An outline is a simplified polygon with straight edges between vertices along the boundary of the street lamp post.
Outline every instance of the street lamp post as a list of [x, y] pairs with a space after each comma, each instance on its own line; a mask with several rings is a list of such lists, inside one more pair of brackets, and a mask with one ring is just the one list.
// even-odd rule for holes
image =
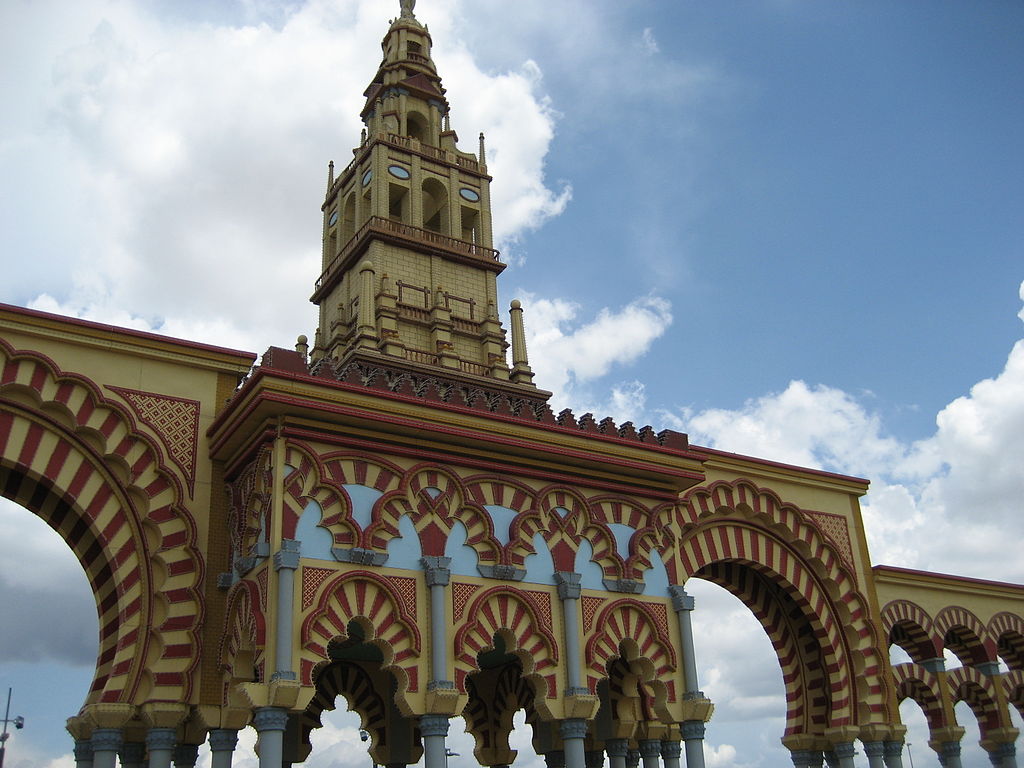
[[12, 692], [12, 688], [9, 688], [2, 732], [0, 735], [0, 768], [3, 768], [5, 753], [6, 743], [10, 735], [8, 729], [8, 725], [13, 723], [14, 727], [19, 730], [24, 727], [24, 719], [21, 715], [14, 718], [10, 718], [10, 707]]
[[[910, 768], [914, 768], [911, 746], [913, 745], [909, 742], [906, 743], [909, 758], [910, 762]], [[0, 768], [2, 768], [2, 765], [0, 765]]]

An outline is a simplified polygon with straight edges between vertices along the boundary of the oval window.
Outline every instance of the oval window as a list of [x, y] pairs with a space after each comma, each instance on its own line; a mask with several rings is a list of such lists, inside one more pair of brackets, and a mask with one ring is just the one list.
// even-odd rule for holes
[[372, 169], [367, 171], [362, 178], [362, 186], [368, 185], [373, 176]]
[[388, 168], [390, 174], [400, 179], [406, 180], [410, 178], [410, 172], [402, 166], [397, 165], [393, 165]]
[[338, 219], [338, 210], [336, 209], [331, 212], [329, 219], [328, 225], [333, 226]]
[[459, 193], [462, 198], [468, 201], [473, 202], [478, 202], [480, 199], [480, 195], [474, 190], [467, 188], [462, 188]]

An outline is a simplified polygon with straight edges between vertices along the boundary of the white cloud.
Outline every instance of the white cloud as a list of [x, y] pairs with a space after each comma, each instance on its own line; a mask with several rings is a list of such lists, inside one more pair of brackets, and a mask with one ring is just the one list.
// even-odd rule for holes
[[[622, 307], [615, 309], [605, 307], [581, 319], [582, 307], [566, 300], [538, 298], [526, 295], [523, 302], [530, 363], [542, 385], [553, 391], [552, 406], [556, 410], [569, 405], [582, 414], [586, 402], [594, 400], [593, 395], [583, 386], [608, 374], [613, 368], [631, 363], [647, 353], [652, 343], [666, 331], [672, 322], [671, 304], [659, 297], [641, 297]], [[633, 382], [618, 385], [612, 393], [608, 407], [635, 412], [643, 403], [643, 386]]]
[[648, 27], [642, 31], [642, 43], [645, 51], [651, 55], [656, 54], [660, 52], [660, 47], [655, 36], [652, 28]]
[[[1024, 339], [1014, 345], [1000, 374], [979, 382], [937, 414], [934, 436], [909, 445], [886, 434], [881, 418], [854, 396], [839, 389], [794, 381], [783, 391], [749, 401], [737, 410], [718, 409], [665, 415], [675, 426], [687, 429], [693, 442], [791, 463], [868, 477], [874, 482], [863, 504], [866, 529], [874, 561], [1016, 582], [1024, 580], [1024, 562], [1014, 557], [992, 557], [993, 552], [1003, 551], [1006, 541], [1024, 540], [1024, 518], [1021, 514], [1021, 500], [1024, 496], [1024, 440]], [[964, 525], [970, 525], [970, 536], [963, 535]]]
[[[299, 333], [311, 334], [315, 310], [307, 301], [319, 269], [320, 181], [331, 156], [342, 165], [359, 138], [361, 93], [372, 76], [385, 26], [376, 0], [316, 0], [283, 8], [257, 2], [247, 3], [240, 18], [196, 23], [157, 17], [154, 7], [136, 3], [108, 4], [95, 0], [82, 3], [75, 16], [78, 39], [51, 55], [52, 84], [48, 85], [48, 114], [38, 116], [47, 140], [39, 141], [34, 125], [4, 136], [4, 160], [14, 162], [17, 147], [45, 156], [53, 144], [68, 155], [60, 177], [68, 203], [61, 208], [61, 229], [88, 231], [88, 239], [67, 238], [74, 246], [54, 247], [60, 258], [50, 269], [72, 275], [65, 293], [55, 293], [39, 275], [34, 281], [41, 289], [20, 301], [66, 313], [222, 344], [261, 349], [271, 343], [286, 344]], [[477, 131], [487, 132], [498, 240], [512, 244], [518, 233], [562, 212], [572, 195], [569, 183], [550, 189], [544, 180], [544, 158], [552, 141], [557, 117], [544, 93], [541, 70], [529, 60], [513, 70], [485, 73], [458, 40], [449, 38], [437, 46], [441, 73], [452, 94], [454, 127], [462, 130], [462, 148], [475, 151]], [[36, 96], [24, 96], [25, 104], [41, 110]], [[42, 3], [37, 14], [53, 12]]]

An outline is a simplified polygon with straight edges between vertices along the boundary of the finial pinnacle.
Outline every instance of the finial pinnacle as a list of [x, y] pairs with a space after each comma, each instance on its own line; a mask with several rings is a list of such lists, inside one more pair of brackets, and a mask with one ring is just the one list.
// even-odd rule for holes
[[406, 19], [415, 19], [414, 10], [416, 0], [400, 0], [401, 12], [401, 18]]

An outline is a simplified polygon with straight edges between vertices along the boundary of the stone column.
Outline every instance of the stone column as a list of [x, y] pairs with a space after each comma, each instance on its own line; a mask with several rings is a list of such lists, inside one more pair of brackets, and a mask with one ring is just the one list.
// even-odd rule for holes
[[300, 557], [300, 541], [283, 538], [281, 548], [273, 557], [273, 565], [278, 577], [276, 631], [275, 670], [270, 680], [296, 680], [296, 675], [292, 667], [292, 651], [294, 587], [295, 572], [299, 565]]
[[885, 743], [880, 741], [875, 742], [863, 742], [864, 752], [868, 759], [869, 768], [885, 768], [884, 756], [885, 754]]
[[884, 744], [884, 758], [886, 768], [903, 768], [902, 754], [903, 750], [903, 742], [899, 741], [886, 741]]
[[961, 746], [959, 741], [948, 741], [941, 743], [939, 751], [939, 763], [946, 768], [962, 768], [961, 757]]
[[585, 753], [585, 741], [587, 730], [587, 722], [581, 718], [571, 718], [562, 721], [560, 727], [560, 733], [562, 737], [565, 757], [565, 768], [586, 768]]
[[988, 753], [990, 761], [995, 768], [1017, 768], [1017, 762], [1015, 756], [1015, 745], [1012, 743], [1001, 743]]
[[641, 757], [639, 750], [631, 750], [633, 749], [627, 751], [626, 760], [627, 768], [638, 768], [640, 763]]
[[228, 729], [214, 729], [209, 732], [209, 741], [211, 752], [211, 768], [231, 768], [233, 753], [237, 745], [238, 738], [237, 731]]
[[149, 755], [148, 768], [170, 768], [173, 753], [177, 742], [176, 729], [170, 728], [150, 728], [147, 734], [146, 743]]
[[282, 768], [283, 760], [283, 738], [287, 723], [287, 711], [283, 709], [274, 707], [263, 707], [255, 710], [252, 723], [258, 734], [257, 750], [259, 757], [259, 768]]
[[[704, 694], [700, 691], [695, 656], [691, 617], [696, 604], [694, 598], [688, 594], [682, 586], [672, 585], [669, 589], [673, 607], [676, 613], [680, 631], [684, 682], [684, 699], [704, 698]], [[695, 720], [682, 723], [681, 727], [685, 743], [687, 768], [705, 768], [703, 745], [705, 726], [702, 721]]]
[[447, 557], [429, 556], [420, 559], [424, 568], [430, 597], [431, 677], [431, 683], [447, 682], [447, 631], [445, 589], [450, 580], [450, 567], [451, 559]]
[[175, 768], [194, 768], [198, 758], [198, 745], [190, 744], [179, 744], [175, 749], [173, 757], [173, 761]]
[[420, 717], [420, 727], [424, 750], [424, 768], [446, 768], [447, 761], [445, 740], [449, 727], [449, 719], [443, 715], [434, 715], [428, 714]]
[[120, 728], [99, 728], [94, 730], [91, 739], [91, 743], [93, 755], [93, 768], [116, 768], [117, 754], [123, 743], [122, 732]]
[[143, 768], [145, 760], [146, 744], [141, 742], [124, 742], [119, 752], [120, 763], [123, 768]]
[[581, 574], [569, 572], [556, 572], [555, 577], [559, 597], [561, 601], [564, 630], [564, 639], [567, 688], [564, 695], [571, 696], [579, 694], [587, 694], [589, 690], [581, 688], [579, 635], [578, 602], [581, 592]]
[[705, 764], [704, 760], [703, 743], [705, 732], [705, 723], [699, 720], [693, 720], [681, 723], [681, 733], [685, 746], [686, 768], [704, 768]]
[[626, 768], [626, 757], [628, 750], [628, 741], [625, 739], [610, 739], [605, 742], [605, 746], [609, 761], [609, 768]]
[[74, 757], [77, 768], [93, 768], [93, 753], [91, 741], [87, 739], [76, 739], [74, 745]]
[[639, 739], [639, 750], [643, 763], [643, 768], [660, 768], [661, 748], [661, 741], [656, 739]]
[[853, 742], [841, 742], [833, 746], [833, 751], [837, 760], [836, 765], [840, 768], [855, 768], [854, 760], [855, 748]]
[[791, 750], [791, 759], [795, 768], [811, 768], [812, 764], [812, 750]]
[[671, 741], [663, 740], [661, 743], [661, 756], [664, 764], [664, 768], [680, 768], [680, 760], [682, 753], [682, 748], [679, 741]]

